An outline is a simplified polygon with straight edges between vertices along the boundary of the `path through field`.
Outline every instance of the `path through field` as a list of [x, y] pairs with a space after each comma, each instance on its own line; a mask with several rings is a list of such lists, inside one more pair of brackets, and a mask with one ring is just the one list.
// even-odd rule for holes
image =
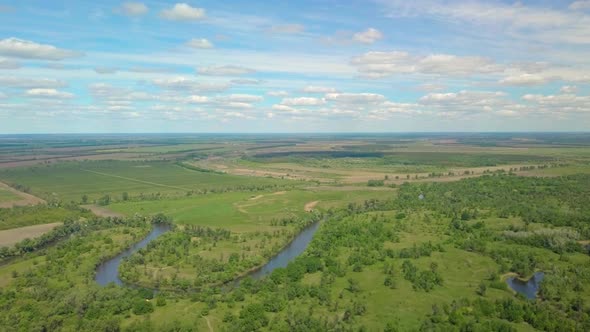
[[63, 223], [52, 223], [50, 224], [46, 224], [29, 226], [6, 230], [0, 231], [0, 247], [7, 246], [11, 246], [27, 238], [31, 239], [39, 236], [50, 231], [54, 228], [62, 224]]

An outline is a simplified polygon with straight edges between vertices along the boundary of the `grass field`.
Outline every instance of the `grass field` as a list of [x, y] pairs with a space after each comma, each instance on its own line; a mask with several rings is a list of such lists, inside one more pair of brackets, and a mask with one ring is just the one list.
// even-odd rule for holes
[[248, 230], [252, 231], [269, 225], [270, 220], [293, 216], [301, 216], [305, 214], [304, 207], [309, 202], [318, 201], [316, 208], [325, 209], [333, 207], [344, 206], [351, 202], [361, 202], [368, 199], [395, 195], [395, 191], [374, 191], [361, 189], [356, 191], [347, 191], [301, 190], [255, 193], [257, 194], [237, 192], [204, 195], [182, 198], [155, 201], [125, 202], [111, 204], [108, 209], [130, 216], [136, 213], [148, 215], [163, 213], [172, 217], [175, 223], [208, 226], [223, 227], [238, 231]]
[[55, 165], [13, 169], [9, 169], [0, 171], [0, 179], [29, 187], [33, 193], [48, 199], [56, 199], [66, 201], [80, 201], [83, 195], [88, 195], [89, 202], [104, 195], [111, 195], [115, 200], [125, 191], [131, 196], [157, 194], [177, 196], [193, 190], [222, 190], [227, 188], [246, 187], [255, 187], [288, 185], [293, 183], [286, 180], [242, 177], [203, 172], [187, 169], [170, 162], [136, 162], [114, 161], [97, 161], [95, 162], [70, 162]]

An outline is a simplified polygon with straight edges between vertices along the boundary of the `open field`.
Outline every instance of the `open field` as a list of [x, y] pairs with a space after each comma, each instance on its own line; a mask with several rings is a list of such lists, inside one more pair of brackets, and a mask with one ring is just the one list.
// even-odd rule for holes
[[0, 247], [11, 246], [23, 240], [35, 238], [43, 234], [48, 232], [57, 226], [62, 224], [60, 223], [48, 223], [50, 224], [45, 224], [29, 226], [24, 227], [5, 230], [0, 230]]
[[170, 162], [95, 161], [97, 162], [69, 162], [56, 165], [13, 169], [0, 170], [0, 179], [29, 187], [32, 192], [47, 199], [56, 199], [64, 201], [80, 201], [85, 194], [90, 202], [108, 194], [114, 199], [118, 199], [125, 191], [129, 196], [170, 195], [175, 196], [184, 195], [188, 192], [203, 190], [224, 190], [228, 188], [244, 187], [244, 189], [257, 187], [286, 185], [292, 183], [285, 180], [247, 178], [196, 171], [182, 167]]
[[[186, 135], [141, 135], [70, 138], [49, 137], [0, 142], [0, 169], [0, 180], [11, 185], [0, 187], [0, 211], [0, 303], [12, 303], [0, 315], [12, 330], [86, 330], [171, 331], [175, 330], [236, 331], [285, 331], [365, 330], [369, 331], [468, 330], [482, 331], [589, 330], [590, 278], [588, 212], [590, 192], [590, 136], [567, 134], [446, 134], [262, 136], [250, 135]], [[148, 235], [151, 222], [173, 222], [171, 229], [121, 262], [117, 274], [124, 282], [161, 290], [156, 294], [137, 287], [99, 287], [94, 280], [96, 266]], [[319, 226], [297, 256], [261, 280], [243, 279], [239, 285], [231, 282], [290, 250], [288, 243], [310, 225]], [[528, 301], [506, 286], [506, 277], [515, 275], [524, 280], [539, 271], [546, 274], [535, 300]], [[43, 198], [47, 204], [12, 206], [27, 195]], [[69, 159], [109, 159], [105, 160], [63, 161]]]
[[342, 207], [351, 202], [359, 203], [367, 199], [383, 197], [395, 197], [395, 191], [391, 190], [385, 192], [381, 191], [363, 190], [354, 191], [310, 190], [294, 190], [286, 192], [267, 192], [256, 194], [235, 192], [229, 193], [203, 195], [191, 197], [154, 201], [122, 202], [109, 205], [107, 209], [129, 216], [138, 213], [144, 215], [163, 213], [172, 217], [175, 223], [206, 226], [227, 227], [236, 231], [254, 231], [267, 228], [272, 220], [290, 217], [300, 217], [306, 214], [305, 207], [310, 202], [317, 202], [314, 207], [322, 209]]
[[22, 206], [42, 204], [46, 202], [45, 201], [28, 193], [23, 192], [15, 189], [9, 186], [2, 182], [0, 182], [0, 208], [9, 208], [15, 206]]

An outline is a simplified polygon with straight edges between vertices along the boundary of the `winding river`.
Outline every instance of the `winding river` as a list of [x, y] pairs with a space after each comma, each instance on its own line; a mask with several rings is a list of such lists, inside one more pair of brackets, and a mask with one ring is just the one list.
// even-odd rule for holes
[[[319, 221], [306, 227], [284, 248], [280, 252], [264, 265], [248, 274], [251, 278], [259, 279], [267, 275], [277, 268], [286, 267], [288, 263], [301, 254], [307, 247], [319, 227], [320, 223]], [[158, 224], [153, 226], [152, 231], [142, 240], [116, 256], [104, 262], [97, 267], [95, 280], [100, 285], [105, 286], [110, 283], [114, 283], [118, 285], [124, 285], [123, 281], [119, 279], [119, 268], [122, 260], [139, 250], [146, 247], [150, 242], [171, 229], [170, 225]], [[240, 278], [233, 283], [239, 283]]]
[[119, 267], [123, 259], [131, 255], [137, 251], [147, 246], [149, 242], [150, 242], [171, 229], [171, 226], [166, 224], [154, 224], [152, 230], [144, 239], [112, 258], [104, 262], [97, 267], [95, 281], [100, 285], [105, 286], [110, 283], [114, 283], [118, 285], [123, 285], [123, 283], [118, 276]]
[[528, 280], [522, 280], [517, 277], [509, 277], [506, 281], [510, 288], [519, 293], [523, 295], [529, 299], [535, 299], [539, 290], [540, 284], [544, 277], [544, 272], [537, 272]]

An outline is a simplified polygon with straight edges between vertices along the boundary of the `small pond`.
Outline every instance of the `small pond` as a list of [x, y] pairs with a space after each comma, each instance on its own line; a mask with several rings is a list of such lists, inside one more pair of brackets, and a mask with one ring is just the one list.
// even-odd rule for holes
[[519, 293], [523, 295], [529, 299], [535, 299], [540, 286], [540, 284], [544, 277], [544, 272], [537, 272], [528, 280], [522, 280], [517, 277], [512, 277], [508, 278], [506, 282], [510, 288]]

